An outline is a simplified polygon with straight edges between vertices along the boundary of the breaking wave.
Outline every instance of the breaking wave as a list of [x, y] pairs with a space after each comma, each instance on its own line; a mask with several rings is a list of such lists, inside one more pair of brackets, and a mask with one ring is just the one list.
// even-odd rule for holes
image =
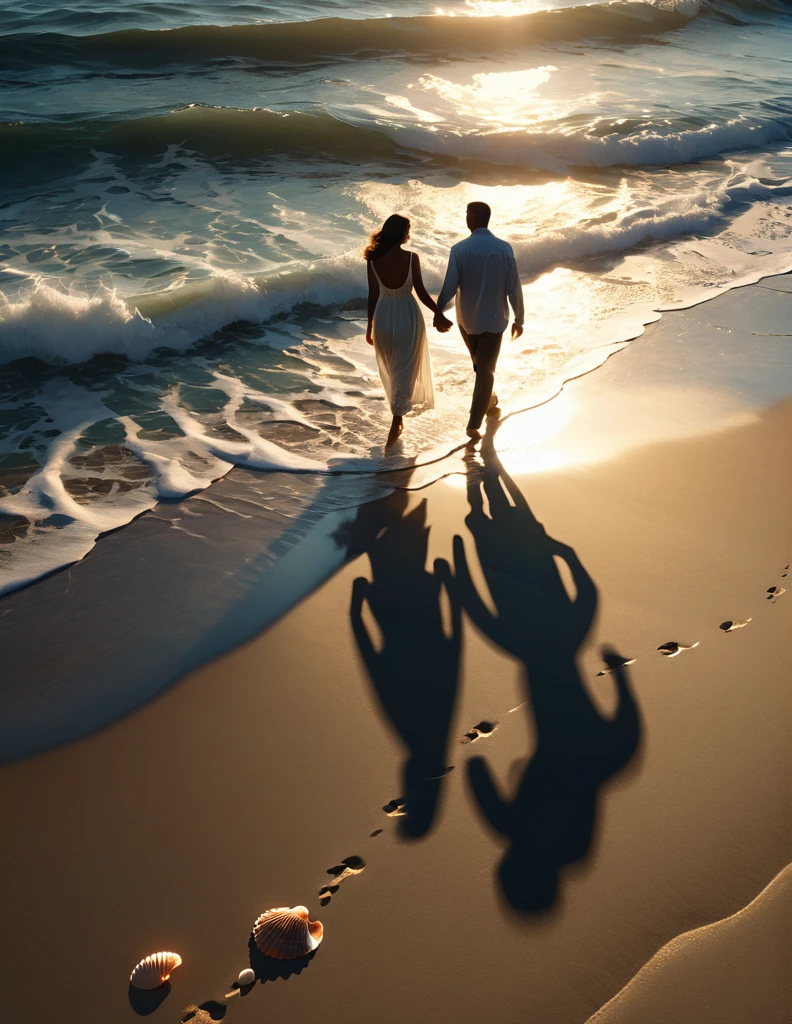
[[611, 0], [605, 3], [541, 11], [510, 17], [447, 17], [431, 15], [361, 19], [325, 18], [286, 23], [221, 26], [193, 25], [167, 29], [127, 29], [82, 36], [54, 33], [15, 33], [0, 40], [0, 66], [14, 72], [43, 64], [103, 64], [128, 67], [159, 67], [164, 64], [187, 64], [226, 57], [245, 58], [277, 64], [311, 64], [331, 57], [352, 56], [362, 59], [397, 53], [401, 57], [431, 53], [493, 53], [558, 41], [604, 38], [626, 42], [680, 28], [698, 16], [710, 16], [741, 25], [789, 13], [789, 5], [781, 0]]
[[732, 151], [749, 151], [792, 139], [792, 108], [786, 115], [782, 113], [769, 117], [742, 115], [717, 124], [666, 132], [648, 130], [626, 134], [615, 133], [599, 136], [581, 132], [575, 134], [557, 131], [507, 131], [482, 134], [463, 134], [412, 128], [379, 126], [381, 130], [402, 145], [462, 160], [473, 160], [501, 165], [527, 167], [563, 174], [571, 167], [650, 166], [669, 166], [690, 163]]
[[327, 18], [294, 23], [227, 26], [190, 26], [161, 30], [124, 30], [80, 37], [54, 33], [12, 35], [0, 44], [0, 62], [11, 71], [44, 64], [105, 64], [129, 67], [157, 67], [167, 64], [185, 64], [226, 57], [241, 57], [273, 63], [308, 64], [337, 56], [378, 57], [390, 53], [402, 56], [452, 52], [473, 53], [509, 52], [522, 46], [599, 37], [625, 41], [680, 28], [703, 10], [717, 11], [717, 4], [695, 0], [664, 0], [655, 4], [633, 0], [613, 0], [609, 3], [543, 11], [512, 17], [461, 17], [423, 16], [364, 19]]
[[[366, 283], [360, 255], [351, 253], [310, 262], [296, 262], [276, 274], [255, 276], [221, 275], [163, 292], [121, 298], [115, 291], [105, 290], [90, 296], [75, 294], [42, 277], [31, 277], [29, 287], [12, 300], [0, 299], [0, 364], [29, 357], [52, 363], [83, 363], [98, 354], [114, 354], [141, 361], [158, 347], [183, 351], [231, 323], [245, 321], [259, 324], [308, 302], [319, 307], [364, 308]], [[566, 261], [633, 248], [639, 244], [693, 234], [707, 234], [721, 229], [730, 214], [754, 202], [792, 195], [792, 182], [765, 182], [745, 172], [737, 172], [721, 187], [678, 195], [655, 204], [630, 208], [606, 220], [581, 219], [513, 245], [523, 281]], [[425, 259], [425, 274], [428, 286], [437, 290], [445, 264], [429, 254]]]
[[[792, 99], [718, 122], [694, 128], [683, 125], [668, 131], [647, 130], [599, 135], [584, 131], [534, 130], [486, 132], [460, 132], [386, 123], [362, 117], [352, 109], [338, 109], [333, 113], [213, 107], [194, 105], [163, 115], [119, 121], [109, 127], [93, 121], [67, 127], [51, 124], [0, 124], [0, 142], [21, 157], [25, 154], [38, 156], [50, 150], [96, 152], [137, 156], [162, 152], [175, 145], [210, 159], [253, 159], [279, 155], [319, 160], [328, 158], [354, 166], [373, 160], [395, 160], [407, 150], [442, 159], [475, 161], [505, 166], [527, 167], [565, 175], [569, 167], [664, 166], [690, 163], [734, 151], [751, 151], [792, 139]], [[52, 162], [55, 174], [60, 164]]]

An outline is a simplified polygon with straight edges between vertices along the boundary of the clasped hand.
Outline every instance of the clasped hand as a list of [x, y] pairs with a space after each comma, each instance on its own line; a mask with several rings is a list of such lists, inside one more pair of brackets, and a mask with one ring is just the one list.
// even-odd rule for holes
[[445, 333], [449, 331], [453, 325], [453, 322], [445, 316], [439, 309], [435, 314], [433, 322], [435, 328], [441, 333]]

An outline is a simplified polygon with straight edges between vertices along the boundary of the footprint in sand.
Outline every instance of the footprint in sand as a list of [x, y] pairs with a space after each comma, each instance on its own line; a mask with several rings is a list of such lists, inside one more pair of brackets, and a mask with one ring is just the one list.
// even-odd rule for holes
[[463, 735], [460, 741], [463, 744], [471, 743], [481, 738], [491, 736], [499, 723], [496, 721], [483, 720]]
[[329, 903], [332, 897], [338, 890], [342, 882], [351, 876], [359, 874], [365, 869], [365, 862], [362, 857], [354, 855], [346, 858], [338, 864], [328, 869], [327, 873], [334, 876], [332, 884], [321, 887], [319, 893], [320, 905], [325, 906]]
[[321, 906], [324, 907], [328, 905], [332, 897], [339, 889], [339, 885], [328, 885], [320, 888], [319, 893], [319, 901]]
[[210, 1024], [214, 1022], [223, 1020], [226, 1014], [227, 1006], [214, 1000], [210, 1000], [198, 1006], [188, 1006], [184, 1012], [181, 1019], [182, 1023], [191, 1022], [191, 1024]]
[[671, 658], [679, 655], [682, 651], [694, 649], [699, 646], [699, 642], [688, 645], [673, 641], [660, 645], [657, 649], [663, 656]]
[[381, 834], [382, 834], [383, 830], [384, 829], [375, 829], [371, 834], [370, 832], [370, 837], [376, 837]]
[[389, 817], [393, 817], [406, 816], [406, 801], [404, 798], [400, 798], [389, 801], [382, 809]]
[[767, 589], [767, 600], [768, 600], [774, 603], [778, 598], [786, 592], [785, 588], [781, 586], [774, 586]]
[[743, 621], [733, 620], [726, 620], [720, 624], [719, 628], [725, 632], [730, 632], [745, 627], [753, 619], [749, 618]]
[[624, 658], [618, 655], [610, 655], [605, 657], [606, 667], [597, 673], [598, 677], [617, 672], [626, 667], [635, 663], [636, 658]]

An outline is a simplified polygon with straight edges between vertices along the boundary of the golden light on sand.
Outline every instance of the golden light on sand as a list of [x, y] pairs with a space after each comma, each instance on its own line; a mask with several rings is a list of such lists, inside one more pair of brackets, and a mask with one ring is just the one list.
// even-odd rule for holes
[[[545, 405], [506, 418], [497, 430], [493, 448], [507, 472], [513, 475], [529, 475], [606, 462], [629, 451], [659, 443], [723, 432], [755, 423], [760, 418], [756, 410], [744, 407], [735, 395], [707, 389], [650, 387], [636, 390], [635, 394], [620, 397], [616, 404], [606, 390], [588, 390], [584, 404], [565, 391]], [[451, 487], [465, 488], [464, 475], [454, 475], [446, 480]], [[486, 453], [489, 442], [485, 439], [481, 444], [481, 453]]]
[[505, 421], [497, 435], [497, 449], [500, 457], [510, 473], [532, 473], [550, 471], [569, 462], [569, 454], [564, 445], [553, 444], [552, 440], [575, 419], [579, 408], [577, 402], [567, 394], [563, 393], [547, 404], [531, 411], [524, 417], [519, 415]]
[[[577, 416], [578, 408], [576, 401], [564, 393], [545, 405], [524, 414], [507, 419], [497, 432], [496, 447], [498, 456], [507, 471], [514, 474], [552, 471], [570, 462], [569, 453], [564, 446], [554, 445], [550, 442]], [[466, 485], [464, 476], [454, 475], [446, 479], [450, 486], [463, 489]]]

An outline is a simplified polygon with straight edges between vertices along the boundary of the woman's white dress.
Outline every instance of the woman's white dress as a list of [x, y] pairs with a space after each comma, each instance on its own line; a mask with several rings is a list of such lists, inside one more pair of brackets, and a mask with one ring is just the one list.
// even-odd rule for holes
[[412, 291], [413, 287], [411, 253], [406, 280], [400, 288], [390, 289], [383, 284], [372, 262], [372, 269], [379, 285], [380, 292], [373, 318], [373, 340], [380, 375], [393, 416], [402, 416], [411, 411], [420, 412], [434, 407], [434, 394], [430, 359], [423, 316]]

